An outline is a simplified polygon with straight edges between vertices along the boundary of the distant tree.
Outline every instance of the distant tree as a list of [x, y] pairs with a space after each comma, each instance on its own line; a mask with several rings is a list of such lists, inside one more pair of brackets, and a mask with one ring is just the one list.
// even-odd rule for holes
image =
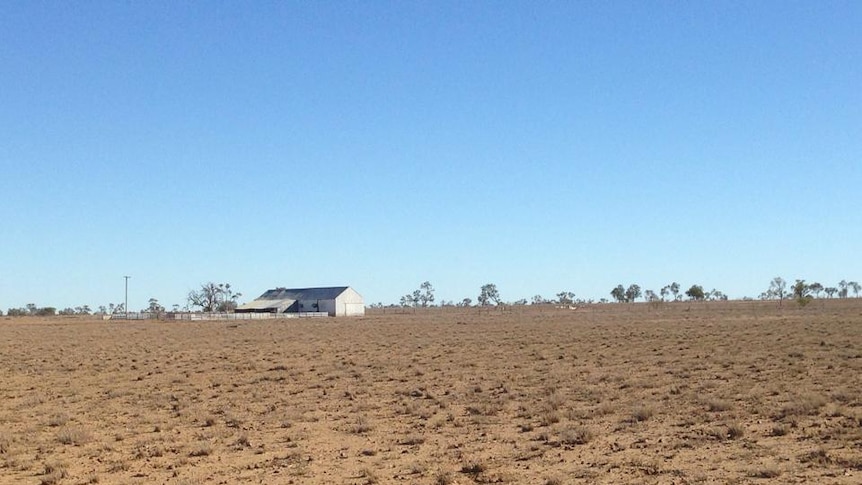
[[36, 315], [41, 316], [52, 316], [56, 315], [56, 308], [54, 307], [41, 307], [43, 308], [38, 308], [36, 311]]
[[668, 284], [660, 289], [661, 301], [662, 299], [663, 302], [670, 292], [670, 288]]
[[797, 279], [791, 289], [793, 298], [801, 308], [802, 307], [806, 306], [813, 298], [810, 293], [810, 285], [806, 284], [805, 280]]
[[520, 299], [513, 302], [512, 301], [512, 305], [518, 306], [522, 306], [527, 305], [528, 301], [527, 299]]
[[159, 301], [155, 298], [150, 298], [148, 301], [148, 307], [143, 311], [159, 316], [165, 312], [165, 306], [160, 305]]
[[852, 281], [848, 283], [848, 287], [853, 291], [854, 295], [854, 297], [858, 298], [858, 296], [861, 289], [862, 291], [862, 287], [858, 282]]
[[558, 299], [559, 304], [564, 305], [572, 304], [574, 301], [575, 293], [566, 291], [562, 291], [556, 295]]
[[540, 295], [536, 295], [532, 297], [531, 304], [535, 305], [539, 305], [547, 303], [545, 299]]
[[803, 298], [809, 296], [811, 290], [810, 285], [806, 284], [804, 280], [796, 279], [794, 284], [791, 289], [793, 298], [798, 299]]
[[652, 290], [645, 290], [644, 292], [644, 296], [645, 298], [648, 302], [663, 301], [663, 298], [661, 298]]
[[104, 305], [100, 305], [97, 310], [96, 314], [103, 315], [107, 314], [107, 309]]
[[16, 317], [24, 316], [28, 315], [28, 311], [26, 309], [22, 308], [9, 308], [7, 312], [7, 316]]
[[472, 300], [469, 298], [465, 298], [456, 306], [464, 307], [468, 307], [472, 306]]
[[813, 283], [812, 282], [809, 286], [810, 291], [814, 294], [815, 297], [819, 298], [820, 292], [821, 294], [824, 290], [824, 289], [823, 285], [817, 282]]
[[0, 310], [0, 316], [3, 316], [3, 312], [4, 311]]
[[434, 289], [432, 285], [429, 281], [424, 281], [420, 286], [421, 292], [419, 296], [419, 302], [422, 307], [426, 307], [434, 303], [435, 299], [434, 294]]
[[218, 283], [209, 282], [201, 285], [200, 289], [190, 291], [187, 298], [189, 305], [193, 307], [199, 307], [204, 312], [230, 312], [236, 309], [238, 299], [243, 294], [234, 292], [229, 283]]
[[32, 303], [27, 303], [29, 304], [26, 304], [27, 313], [30, 315], [36, 315], [38, 311], [38, 308], [36, 304]]
[[125, 304], [123, 303], [119, 303], [117, 304], [109, 304], [109, 308], [111, 308], [111, 314], [115, 315], [125, 313]]
[[426, 307], [434, 301], [434, 289], [430, 282], [426, 281], [420, 285], [420, 288], [401, 297], [400, 304], [401, 306], [406, 307], [410, 306], [417, 307], [421, 306]]
[[233, 312], [238, 305], [238, 300], [242, 295], [242, 293], [234, 292], [230, 284], [226, 283], [221, 286], [222, 289], [221, 294], [221, 300], [216, 309], [221, 312]]
[[681, 288], [679, 283], [675, 282], [674, 282], [669, 285], [669, 289], [670, 291], [674, 296], [674, 300], [678, 300], [681, 298], [679, 294]]
[[616, 301], [621, 303], [626, 301], [626, 290], [621, 283], [611, 290], [610, 294]]
[[75, 311], [72, 307], [68, 307], [63, 309], [58, 312], [59, 315], [64, 316], [75, 315]]
[[838, 289], [834, 287], [828, 287], [824, 288], [824, 290], [825, 294], [826, 293], [829, 298], [833, 298], [834, 296], [838, 291]]
[[838, 283], [838, 287], [839, 289], [838, 294], [839, 298], [846, 298], [848, 295], [849, 287], [848, 289], [849, 284], [846, 280], [842, 280]]
[[640, 286], [636, 284], [632, 284], [627, 288], [625, 292], [625, 296], [626, 302], [634, 302], [637, 298], [641, 297], [642, 294]]
[[768, 294], [775, 298], [779, 299], [779, 305], [780, 307], [786, 294], [786, 282], [780, 277], [775, 277], [770, 283]]
[[481, 306], [487, 306], [492, 304], [499, 305], [501, 301], [498, 291], [495, 284], [489, 283], [482, 286], [480, 290], [480, 293], [477, 299]]
[[705, 293], [702, 286], [698, 285], [692, 285], [685, 293], [691, 300], [700, 301], [705, 299]]

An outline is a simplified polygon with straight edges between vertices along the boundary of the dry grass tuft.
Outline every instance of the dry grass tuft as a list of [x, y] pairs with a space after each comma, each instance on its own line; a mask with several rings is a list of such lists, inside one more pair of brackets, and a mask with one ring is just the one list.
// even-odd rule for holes
[[433, 483], [436, 485], [450, 485], [454, 483], [454, 479], [451, 473], [446, 471], [440, 470], [435, 473]]
[[359, 472], [358, 477], [365, 479], [363, 483], [368, 485], [372, 485], [378, 483], [379, 479], [375, 473], [372, 469], [368, 467], [363, 467]]
[[730, 410], [732, 406], [729, 401], [717, 398], [713, 398], [706, 401], [707, 409], [711, 412], [722, 412]]
[[651, 418], [654, 414], [654, 409], [650, 406], [642, 405], [638, 405], [632, 412], [631, 417], [631, 421], [636, 422], [642, 422], [647, 420]]
[[67, 467], [65, 463], [54, 461], [50, 461], [45, 463], [43, 471], [43, 476], [40, 481], [40, 485], [55, 485], [68, 476]]
[[539, 417], [539, 426], [549, 426], [560, 422], [561, 418], [560, 413], [555, 410], [547, 409], [542, 412]]
[[90, 441], [91, 437], [90, 433], [84, 429], [79, 427], [62, 427], [57, 433], [57, 440], [62, 444], [79, 446]]
[[373, 427], [367, 418], [361, 416], [356, 419], [354, 424], [349, 428], [349, 432], [353, 434], [364, 434], [369, 432], [373, 430]]
[[799, 456], [799, 461], [803, 463], [812, 463], [820, 465], [827, 465], [833, 462], [824, 448], [819, 448], [814, 450], [807, 452]]
[[475, 461], [471, 461], [461, 467], [460, 472], [465, 474], [472, 475], [478, 475], [486, 471], [486, 467], [482, 464]]
[[208, 442], [204, 441], [200, 441], [191, 447], [188, 456], [193, 457], [201, 457], [210, 455], [212, 452], [212, 445]]
[[237, 437], [233, 445], [238, 449], [247, 448], [251, 446], [248, 434], [244, 432]]
[[822, 395], [811, 393], [796, 396], [790, 403], [782, 407], [777, 416], [778, 419], [783, 419], [787, 417], [814, 415], [818, 414], [819, 410], [828, 402]]
[[594, 433], [588, 428], [584, 426], [567, 427], [560, 432], [560, 440], [562, 444], [569, 445], [581, 445], [586, 444], [594, 438]]
[[412, 435], [402, 439], [398, 442], [400, 445], [411, 446], [421, 445], [425, 442], [425, 438], [417, 435]]
[[12, 444], [12, 437], [4, 432], [0, 432], [0, 455], [5, 455], [10, 451]]
[[65, 425], [69, 420], [69, 416], [63, 413], [53, 414], [48, 420], [46, 424], [50, 427], [57, 427]]
[[727, 438], [732, 440], [742, 438], [745, 434], [745, 428], [740, 423], [736, 422], [732, 422], [726, 425], [727, 433]]
[[749, 476], [753, 478], [760, 478], [764, 479], [775, 478], [779, 477], [781, 474], [781, 470], [776, 466], [772, 465], [768, 465], [759, 467], [749, 472]]

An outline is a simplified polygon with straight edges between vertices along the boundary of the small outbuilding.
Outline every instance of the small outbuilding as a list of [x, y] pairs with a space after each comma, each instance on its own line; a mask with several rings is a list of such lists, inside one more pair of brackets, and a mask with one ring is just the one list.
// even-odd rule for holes
[[310, 288], [295, 289], [277, 288], [269, 290], [253, 301], [235, 308], [237, 313], [326, 313], [330, 316], [361, 316], [365, 314], [365, 308], [364, 301], [361, 295], [349, 286], [340, 287]]

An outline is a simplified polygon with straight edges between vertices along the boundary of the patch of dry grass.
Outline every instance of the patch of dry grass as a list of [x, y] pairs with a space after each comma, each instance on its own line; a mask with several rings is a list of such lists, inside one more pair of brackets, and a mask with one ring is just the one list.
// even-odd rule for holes
[[79, 446], [85, 444], [90, 441], [91, 437], [90, 432], [78, 426], [64, 426], [58, 430], [56, 435], [59, 443], [66, 445], [72, 445]]

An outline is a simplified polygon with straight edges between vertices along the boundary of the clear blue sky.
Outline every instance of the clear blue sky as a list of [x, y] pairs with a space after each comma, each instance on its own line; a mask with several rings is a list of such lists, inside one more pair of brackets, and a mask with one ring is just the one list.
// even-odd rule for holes
[[150, 296], [169, 307], [205, 281], [230, 282], [250, 300], [272, 286], [353, 285], [369, 302], [394, 302], [429, 279], [442, 300], [476, 299], [481, 284], [494, 282], [505, 301], [570, 291], [583, 298], [604, 298], [618, 282], [655, 290], [672, 281], [719, 289], [732, 297], [757, 296], [774, 276], [833, 284], [862, 278], [862, 1], [580, 2], [418, 2], [66, 2], [0, 1], [0, 242], [0, 307], [101, 305], [123, 301], [123, 275], [130, 275], [130, 309], [144, 308]]

